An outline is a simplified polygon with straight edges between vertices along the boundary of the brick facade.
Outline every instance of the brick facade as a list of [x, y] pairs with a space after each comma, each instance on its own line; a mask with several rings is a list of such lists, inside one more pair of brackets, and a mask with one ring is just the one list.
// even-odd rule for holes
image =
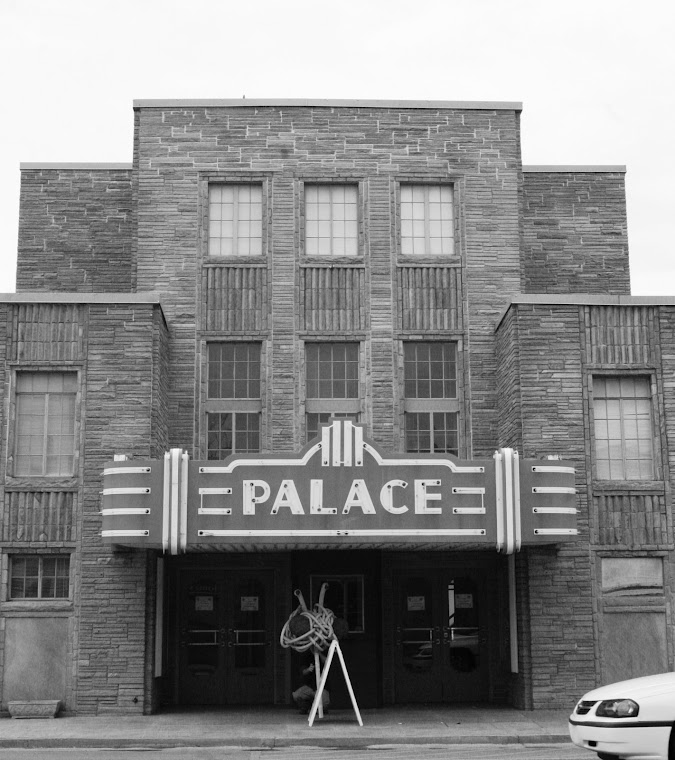
[[16, 291], [97, 292], [130, 292], [133, 286], [131, 165], [106, 167], [73, 165], [31, 167], [25, 164], [22, 170]]
[[[459, 346], [460, 458], [490, 457], [499, 447], [514, 447], [523, 457], [572, 460], [577, 472], [578, 541], [522, 551], [515, 561], [518, 673], [510, 673], [501, 644], [490, 649], [490, 680], [482, 698], [532, 708], [564, 707], [615, 670], [606, 618], [622, 608], [613, 594], [614, 559], [661, 558], [665, 577], [656, 599], [632, 598], [634, 610], [649, 610], [646, 624], [672, 667], [672, 531], [670, 471], [675, 433], [675, 388], [672, 381], [674, 302], [655, 303], [630, 298], [623, 170], [618, 167], [522, 167], [519, 104], [136, 102], [132, 166], [25, 165], [22, 176], [17, 294], [0, 300], [4, 442], [13, 440], [15, 372], [22, 369], [78, 371], [78, 469], [71, 479], [13, 478], [10, 447], [2, 453], [1, 617], [67, 618], [70, 637], [65, 709], [81, 714], [154, 711], [176, 684], [155, 666], [177, 634], [165, 631], [164, 652], [156, 647], [157, 553], [105, 547], [100, 538], [101, 471], [114, 454], [159, 460], [169, 448], [183, 448], [194, 458], [205, 458], [205, 373], [208, 341], [256, 341], [262, 349], [261, 452], [297, 451], [306, 443], [304, 358], [307, 341], [354, 341], [360, 344], [360, 411], [369, 435], [385, 451], [403, 451], [402, 342], [443, 339]], [[594, 480], [591, 379], [597, 373], [646, 372], [655, 388], [657, 482], [602, 484]], [[263, 256], [228, 258], [207, 255], [208, 184], [255, 181], [263, 192]], [[359, 254], [330, 260], [308, 256], [304, 248], [304, 186], [306, 182], [346, 183], [358, 186]], [[452, 183], [456, 209], [455, 256], [405, 257], [400, 252], [400, 184]], [[48, 606], [8, 599], [9, 556], [28, 552], [71, 552], [72, 602]], [[382, 701], [396, 700], [392, 632], [382, 631]], [[504, 584], [490, 597], [499, 608], [493, 641], [509, 640]], [[383, 552], [380, 605], [394, 594], [397, 566]], [[283, 704], [288, 662], [280, 658], [275, 664], [275, 700]], [[294, 561], [285, 553], [273, 561], [289, 586]], [[463, 555], [452, 546], [435, 560], [452, 568]], [[390, 611], [383, 610], [382, 626], [395, 624]], [[7, 681], [1, 703], [5, 704], [15, 684]], [[637, 661], [630, 668], [649, 670], [654, 663]], [[432, 555], [419, 561], [428, 572]]]

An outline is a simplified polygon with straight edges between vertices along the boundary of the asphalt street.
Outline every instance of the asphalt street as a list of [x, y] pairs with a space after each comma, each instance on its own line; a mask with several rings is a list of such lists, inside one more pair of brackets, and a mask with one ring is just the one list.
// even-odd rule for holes
[[376, 745], [363, 749], [335, 749], [315, 747], [289, 747], [277, 749], [251, 749], [243, 747], [224, 747], [194, 748], [184, 747], [163, 749], [154, 747], [118, 749], [54, 748], [32, 749], [0, 749], [0, 760], [147, 760], [151, 757], [157, 760], [422, 760], [579, 760], [595, 758], [595, 754], [578, 748], [570, 743], [560, 744], [530, 744], [408, 745]]

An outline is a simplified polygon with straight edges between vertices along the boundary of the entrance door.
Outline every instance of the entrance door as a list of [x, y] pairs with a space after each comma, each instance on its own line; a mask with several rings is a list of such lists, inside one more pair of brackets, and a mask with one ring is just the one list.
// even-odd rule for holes
[[396, 609], [397, 619], [395, 659], [396, 701], [405, 702], [478, 701], [487, 699], [488, 674], [485, 579], [481, 571], [469, 569], [432, 571], [424, 570], [399, 574], [396, 585]]
[[256, 704], [273, 702], [273, 575], [268, 571], [217, 570], [213, 569], [198, 570], [190, 569], [178, 574], [179, 606], [178, 697], [181, 704]]

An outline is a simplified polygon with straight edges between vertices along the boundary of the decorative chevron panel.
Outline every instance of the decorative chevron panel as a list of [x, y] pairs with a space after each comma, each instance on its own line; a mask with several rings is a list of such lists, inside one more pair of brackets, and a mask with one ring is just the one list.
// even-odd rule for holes
[[9, 355], [13, 361], [77, 361], [84, 358], [84, 306], [76, 304], [40, 303], [27, 303], [14, 305], [9, 311], [9, 317], [11, 321]]
[[204, 276], [206, 300], [205, 313], [202, 328], [208, 331], [235, 332], [240, 331], [247, 332], [265, 330], [267, 325], [267, 271], [266, 267], [244, 266], [210, 266], [204, 268]]
[[439, 330], [462, 331], [461, 270], [457, 267], [431, 267], [402, 267], [398, 269], [397, 294], [399, 309], [399, 329], [410, 331], [434, 331]]
[[8, 491], [6, 495], [6, 503], [2, 527], [3, 541], [28, 542], [68, 542], [76, 540], [75, 492], [64, 491]]
[[366, 329], [366, 316], [365, 269], [361, 267], [306, 267], [301, 270], [301, 278], [300, 295], [302, 300], [301, 313], [304, 323], [302, 329], [309, 331], [348, 331]]

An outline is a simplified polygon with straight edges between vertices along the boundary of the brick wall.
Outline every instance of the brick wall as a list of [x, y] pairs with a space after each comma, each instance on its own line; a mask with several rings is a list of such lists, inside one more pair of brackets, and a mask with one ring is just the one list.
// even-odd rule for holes
[[152, 638], [147, 628], [146, 605], [153, 592], [148, 583], [153, 577], [154, 564], [150, 553], [111, 549], [101, 541], [100, 495], [103, 467], [117, 452], [140, 458], [147, 458], [157, 451], [154, 428], [161, 428], [161, 398], [156, 406], [153, 400], [157, 370], [152, 359], [161, 360], [156, 342], [159, 337], [158, 308], [148, 305], [90, 305], [89, 314], [86, 383], [85, 451], [83, 501], [78, 559], [78, 592], [76, 600], [79, 628], [79, 646], [77, 668], [77, 709], [80, 714], [112, 712], [143, 712], [146, 689], [146, 642]]
[[129, 292], [133, 282], [132, 245], [132, 225], [131, 170], [111, 168], [22, 168], [16, 291], [103, 292]]
[[522, 257], [523, 293], [577, 293], [630, 294], [630, 283], [625, 196], [625, 174], [621, 171], [525, 171], [523, 183], [523, 236]]
[[498, 440], [500, 446], [513, 448], [521, 452], [523, 444], [521, 391], [520, 384], [520, 364], [517, 313], [511, 308], [504, 316], [496, 332], [496, 357], [499, 370], [497, 374], [498, 402], [499, 413], [498, 420]]
[[[673, 545], [672, 492], [673, 386], [671, 382], [673, 349], [673, 306], [602, 303], [514, 303], [497, 329], [500, 364], [500, 428], [511, 444], [519, 446], [525, 457], [542, 457], [552, 454], [574, 462], [577, 472], [578, 541], [560, 548], [528, 549], [519, 560], [519, 624], [521, 628], [521, 674], [515, 681], [514, 694], [522, 705], [538, 708], [565, 706], [612, 673], [615, 680], [653, 672], [657, 662], [673, 662], [665, 642], [658, 641], [659, 651], [650, 659], [639, 654], [640, 614], [649, 612], [653, 630], [672, 630], [672, 581]], [[591, 377], [604, 371], [616, 375], [635, 373], [652, 378], [656, 479], [649, 481], [599, 481], [594, 478]], [[632, 597], [604, 596], [600, 570], [605, 559], [618, 558], [624, 562], [645, 557], [664, 558], [664, 588], [632, 592]], [[618, 639], [613, 634], [619, 611], [627, 633]], [[519, 416], [523, 426], [520, 443], [513, 422]], [[528, 675], [532, 676], [531, 694], [526, 690]], [[634, 648], [623, 642], [635, 635]], [[634, 625], [628, 621], [628, 614], [636, 615]]]
[[[593, 599], [594, 587], [588, 543], [589, 533], [586, 486], [586, 459], [584, 403], [582, 376], [581, 323], [578, 306], [519, 305], [512, 307], [498, 328], [500, 351], [505, 357], [507, 348], [517, 342], [517, 360], [500, 364], [500, 385], [509, 404], [500, 409], [501, 428], [524, 457], [540, 459], [552, 454], [573, 462], [577, 469], [579, 541], [559, 547], [528, 548], [518, 560], [520, 648], [521, 672], [514, 680], [514, 694], [522, 706], [538, 709], [566, 707], [585, 691], [595, 686], [596, 668], [594, 641]], [[515, 420], [519, 415], [522, 439], [518, 443]], [[531, 692], [527, 687], [531, 676]]]
[[[269, 389], [272, 419], [266, 448], [289, 448], [301, 443], [299, 378], [303, 344], [297, 333], [301, 258], [299, 190], [302, 179], [351, 180], [361, 184], [365, 255], [368, 319], [360, 339], [366, 338], [366, 417], [379, 444], [397, 449], [402, 445], [394, 408], [393, 368], [395, 352], [391, 344], [399, 338], [396, 296], [396, 180], [429, 181], [452, 177], [456, 180], [459, 238], [457, 264], [464, 263], [467, 279], [457, 287], [464, 297], [466, 334], [451, 328], [444, 334], [455, 337], [464, 334], [472, 381], [471, 389], [473, 446], [476, 457], [493, 452], [496, 441], [493, 324], [510, 294], [520, 292], [518, 208], [521, 182], [518, 113], [506, 110], [376, 108], [372, 107], [165, 107], [137, 108], [134, 186], [138, 201], [138, 289], [160, 291], [172, 335], [170, 416], [172, 445], [185, 445], [195, 437], [194, 375], [196, 330], [203, 330], [194, 307], [206, 294], [195, 292], [205, 254], [203, 229], [207, 180], [256, 176], [269, 185], [267, 201], [272, 228], [267, 259], [271, 297], [269, 334], [274, 372]], [[440, 334], [435, 323], [413, 333], [418, 337]], [[327, 334], [348, 339], [353, 333], [333, 329]]]

